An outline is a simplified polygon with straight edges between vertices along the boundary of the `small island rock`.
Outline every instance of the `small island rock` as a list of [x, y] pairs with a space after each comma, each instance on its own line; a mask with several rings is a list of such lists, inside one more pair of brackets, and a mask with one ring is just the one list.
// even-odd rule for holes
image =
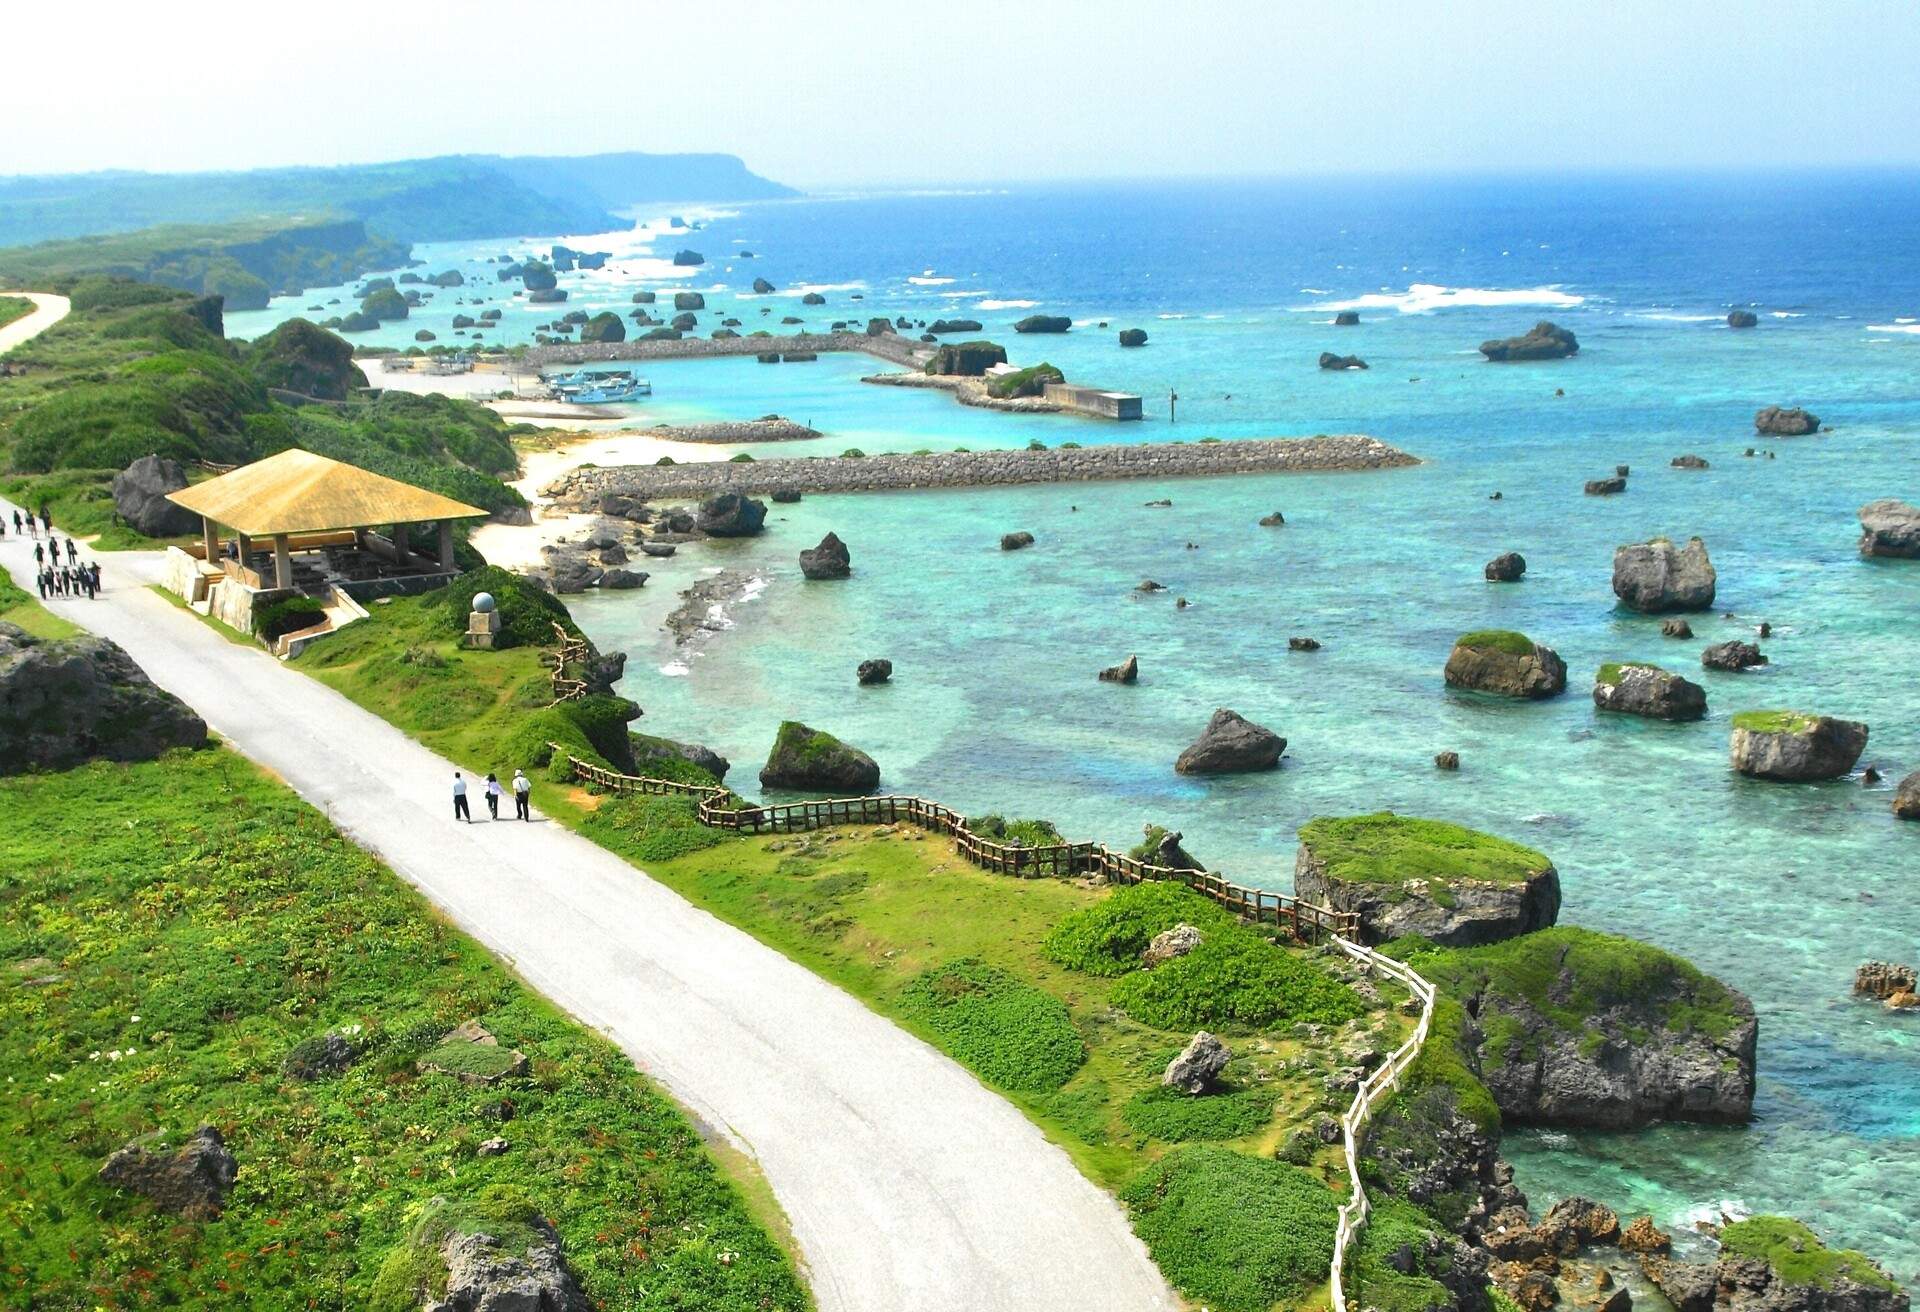
[[[1892, 498], [1885, 498], [1868, 503], [1860, 508], [1858, 515], [1862, 528], [1859, 549], [1862, 556], [1909, 559], [1920, 558], [1920, 507]], [[118, 499], [118, 480], [116, 480], [116, 503]]]
[[1501, 582], [1514, 582], [1520, 580], [1527, 568], [1525, 558], [1518, 552], [1506, 552], [1488, 561], [1484, 567], [1484, 576], [1488, 581]]
[[1491, 630], [1465, 634], [1455, 642], [1444, 671], [1445, 683], [1450, 687], [1536, 700], [1557, 696], [1566, 690], [1566, 666], [1554, 649], [1535, 643], [1523, 634], [1511, 631]]
[[1099, 681], [1127, 684], [1136, 683], [1138, 676], [1138, 663], [1136, 655], [1131, 655], [1118, 665], [1101, 670], [1098, 675]]
[[1366, 370], [1369, 366], [1360, 357], [1353, 355], [1340, 355], [1330, 352], [1322, 352], [1318, 358], [1318, 367], [1322, 370], [1338, 371], [1351, 370]]
[[1286, 746], [1286, 740], [1269, 730], [1246, 719], [1230, 709], [1220, 708], [1215, 711], [1199, 737], [1176, 759], [1175, 770], [1182, 774], [1213, 774], [1257, 771], [1276, 767]]
[[1701, 661], [1704, 668], [1735, 672], [1767, 664], [1768, 659], [1755, 644], [1737, 640], [1711, 645], [1702, 651]]
[[700, 504], [695, 523], [700, 531], [715, 537], [744, 537], [759, 533], [764, 525], [766, 510], [765, 503], [734, 493], [722, 493]]
[[1128, 348], [1137, 348], [1145, 345], [1148, 340], [1148, 335], [1145, 330], [1137, 328], [1131, 328], [1119, 331], [1118, 340], [1120, 346]]
[[1614, 555], [1612, 585], [1616, 596], [1627, 608], [1647, 614], [1711, 609], [1718, 579], [1702, 539], [1694, 537], [1682, 548], [1664, 538], [1618, 547]]
[[856, 681], [859, 686], [873, 686], [889, 682], [893, 668], [891, 660], [883, 658], [875, 658], [861, 661], [856, 670]]
[[1801, 408], [1793, 407], [1769, 406], [1757, 411], [1755, 418], [1755, 428], [1759, 433], [1777, 436], [1802, 436], [1816, 433], [1822, 425], [1817, 416]]
[[1734, 769], [1748, 777], [1780, 781], [1812, 781], [1838, 778], [1850, 772], [1865, 748], [1870, 733], [1866, 723], [1789, 711], [1750, 711], [1737, 714], [1732, 721], [1731, 756]]
[[1757, 316], [1749, 310], [1737, 309], [1729, 312], [1727, 319], [1728, 327], [1736, 329], [1747, 329], [1756, 327], [1759, 321]]
[[1491, 362], [1514, 362], [1559, 359], [1576, 355], [1579, 348], [1574, 334], [1548, 321], [1541, 321], [1523, 336], [1485, 341], [1478, 349]]
[[1670, 721], [1688, 721], [1702, 718], [1706, 710], [1706, 694], [1700, 685], [1655, 666], [1635, 663], [1604, 664], [1598, 672], [1592, 698], [1599, 709]]
[[844, 579], [850, 576], [850, 555], [844, 543], [832, 532], [828, 532], [814, 548], [800, 550], [799, 561], [804, 577], [810, 580], [829, 580]]
[[1034, 544], [1035, 538], [1032, 533], [1024, 531], [1017, 531], [1002, 535], [1000, 542], [1000, 549], [1004, 551], [1013, 551], [1023, 549]]

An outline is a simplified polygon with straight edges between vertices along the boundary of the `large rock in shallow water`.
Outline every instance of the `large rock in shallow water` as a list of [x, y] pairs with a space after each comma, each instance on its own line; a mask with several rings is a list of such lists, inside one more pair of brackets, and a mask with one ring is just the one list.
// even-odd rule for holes
[[1540, 321], [1528, 333], [1517, 337], [1484, 341], [1478, 349], [1490, 362], [1514, 362], [1566, 358], [1578, 353], [1578, 344], [1574, 334], [1548, 321]]
[[1533, 642], [1523, 634], [1511, 631], [1489, 630], [1462, 635], [1452, 649], [1443, 674], [1449, 687], [1528, 699], [1544, 699], [1564, 693], [1566, 684], [1565, 664], [1553, 649]]
[[1678, 957], [1633, 939], [1568, 926], [1552, 927], [1498, 945], [1411, 953], [1408, 964], [1464, 1007], [1469, 1019], [1462, 1037], [1476, 1071], [1510, 1121], [1557, 1126], [1626, 1129], [1661, 1120], [1744, 1122], [1752, 1115], [1757, 1027], [1751, 1001]]
[[924, 367], [927, 374], [973, 377], [983, 376], [991, 366], [1008, 363], [1005, 347], [988, 341], [973, 342], [940, 345]]
[[1024, 334], [1044, 334], [1068, 332], [1072, 326], [1072, 320], [1066, 316], [1055, 316], [1034, 314], [1019, 320], [1014, 326], [1016, 332]]
[[194, 1221], [218, 1218], [237, 1175], [237, 1165], [216, 1127], [202, 1126], [175, 1152], [155, 1137], [132, 1141], [111, 1155], [98, 1174], [102, 1183], [147, 1197], [159, 1209]]
[[1862, 506], [1857, 514], [1863, 528], [1858, 550], [1865, 557], [1920, 558], [1920, 508], [1892, 498], [1873, 501]]
[[1755, 418], [1755, 428], [1758, 433], [1775, 436], [1802, 436], [1816, 433], [1822, 424], [1817, 416], [1801, 408], [1791, 407], [1769, 406], [1757, 411]]
[[1702, 718], [1706, 710], [1706, 695], [1700, 685], [1653, 665], [1638, 663], [1610, 663], [1600, 667], [1593, 691], [1594, 704], [1600, 709], [1671, 721], [1688, 721]]
[[1175, 769], [1181, 774], [1214, 774], [1256, 771], [1276, 767], [1286, 746], [1286, 739], [1228, 709], [1222, 708], [1215, 711], [1201, 734], [1177, 759]]
[[1468, 946], [1489, 943], [1546, 928], [1555, 922], [1562, 898], [1557, 872], [1544, 853], [1451, 823], [1382, 813], [1363, 816], [1315, 819], [1300, 828], [1293, 890], [1303, 900], [1358, 914], [1363, 937], [1375, 941], [1418, 935], [1442, 946]]
[[700, 504], [695, 523], [700, 531], [714, 537], [741, 537], [755, 535], [763, 529], [766, 512], [765, 503], [734, 493], [722, 493]]
[[804, 577], [810, 580], [829, 580], [844, 579], [850, 576], [850, 553], [836, 534], [829, 531], [816, 547], [799, 551], [799, 562]]
[[828, 734], [794, 721], [782, 722], [766, 763], [758, 777], [764, 787], [842, 794], [862, 794], [871, 792], [879, 785], [880, 769], [871, 757]]
[[203, 721], [171, 694], [157, 688], [122, 649], [108, 639], [89, 636], [43, 641], [8, 623], [0, 622], [0, 741], [8, 745], [0, 755], [0, 775], [37, 770], [66, 770], [94, 758], [122, 761], [151, 760], [172, 748], [203, 746], [208, 732]]
[[1717, 576], [1702, 539], [1693, 536], [1683, 548], [1664, 538], [1618, 547], [1614, 555], [1612, 585], [1618, 600], [1629, 609], [1648, 614], [1711, 609], [1715, 597]]
[[167, 495], [189, 486], [187, 478], [179, 461], [152, 454], [136, 460], [112, 480], [112, 494], [116, 513], [132, 528], [148, 537], [166, 537], [192, 533], [200, 527], [200, 517], [167, 499]]
[[1892, 812], [1899, 818], [1911, 820], [1920, 820], [1920, 770], [1916, 770], [1903, 778], [1897, 786], [1891, 805]]
[[1791, 711], [1743, 711], [1732, 718], [1731, 757], [1735, 770], [1750, 777], [1779, 781], [1812, 781], [1838, 778], [1850, 772], [1864, 750], [1870, 733], [1867, 724]]

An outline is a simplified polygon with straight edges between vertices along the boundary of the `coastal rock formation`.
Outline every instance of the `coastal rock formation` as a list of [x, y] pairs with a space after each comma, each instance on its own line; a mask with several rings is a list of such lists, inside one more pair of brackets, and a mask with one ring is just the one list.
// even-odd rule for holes
[[1321, 641], [1309, 636], [1291, 636], [1288, 640], [1288, 650], [1299, 652], [1311, 652], [1320, 650], [1322, 646]]
[[1332, 322], [1336, 326], [1357, 326], [1360, 321], [1359, 312], [1352, 310], [1337, 311]]
[[1161, 1080], [1162, 1085], [1195, 1096], [1205, 1093], [1229, 1063], [1230, 1054], [1224, 1043], [1209, 1031], [1197, 1032], [1186, 1046], [1166, 1067]]
[[1702, 718], [1706, 710], [1706, 694], [1700, 685], [1653, 665], [1637, 663], [1610, 663], [1600, 667], [1593, 690], [1593, 700], [1599, 709], [1671, 721], [1688, 721]]
[[1000, 550], [1009, 551], [1021, 550], [1034, 544], [1035, 538], [1032, 533], [1025, 531], [1017, 531], [1001, 535], [1000, 544]]
[[483, 1218], [463, 1215], [444, 1200], [435, 1198], [411, 1242], [435, 1250], [410, 1261], [413, 1267], [444, 1266], [442, 1297], [423, 1299], [424, 1312], [589, 1312], [592, 1307], [565, 1260], [561, 1239], [549, 1223], [531, 1209], [512, 1217]]
[[935, 336], [964, 332], [981, 332], [983, 327], [980, 321], [960, 318], [950, 319], [942, 318], [933, 322], [928, 331]]
[[1644, 1214], [1636, 1218], [1622, 1229], [1617, 1244], [1623, 1253], [1638, 1254], [1665, 1254], [1671, 1250], [1672, 1243], [1671, 1236], [1657, 1229], [1650, 1216]]
[[1419, 935], [1444, 948], [1492, 943], [1553, 926], [1562, 900], [1558, 873], [1544, 853], [1451, 823], [1380, 813], [1363, 816], [1315, 819], [1300, 827], [1294, 879], [1295, 892], [1301, 899], [1359, 915], [1362, 933], [1370, 942]]
[[723, 493], [703, 501], [697, 512], [696, 523], [699, 530], [713, 537], [744, 537], [759, 533], [765, 523], [766, 507], [763, 502], [734, 493]]
[[823, 436], [818, 430], [775, 414], [768, 414], [757, 419], [680, 425], [662, 425], [652, 431], [659, 436], [674, 441], [705, 443], [741, 443], [809, 440]]
[[527, 297], [529, 304], [553, 304], [564, 303], [568, 298], [569, 293], [566, 289], [548, 288], [530, 291]]
[[697, 326], [698, 320], [696, 315], [690, 311], [677, 313], [669, 322], [672, 329], [682, 333], [692, 330]]
[[1892, 812], [1899, 818], [1911, 820], [1920, 820], [1920, 770], [1916, 770], [1903, 778], [1897, 786], [1891, 805]]
[[1257, 522], [1260, 527], [1270, 527], [1283, 526], [1286, 522], [1283, 513], [1277, 510], [1260, 518]]
[[[1899, 999], [1915, 999], [1916, 993], [1920, 993], [1920, 974], [1913, 966], [1871, 960], [1857, 968], [1853, 989], [1854, 995], [1868, 997], [1893, 1005], [1902, 1005]], [[1903, 1004], [1909, 1006], [1915, 1003], [1910, 1001]]]
[[1868, 503], [1860, 508], [1858, 516], [1863, 529], [1858, 549], [1864, 557], [1920, 558], [1920, 507], [1891, 498], [1885, 498]]
[[354, 390], [367, 385], [365, 376], [353, 360], [353, 347], [341, 338], [300, 318], [287, 320], [245, 347], [249, 370], [265, 386], [326, 400], [346, 400]]
[[1729, 312], [1727, 319], [1728, 327], [1736, 329], [1746, 329], [1756, 327], [1759, 321], [1757, 316], [1751, 311], [1737, 309]]
[[643, 586], [650, 576], [647, 572], [631, 570], [617, 566], [603, 570], [597, 585], [608, 590], [629, 590]]
[[1147, 823], [1143, 828], [1143, 842], [1130, 851], [1130, 856], [1151, 866], [1178, 871], [1199, 871], [1204, 869], [1204, 865], [1183, 848], [1183, 833]]
[[757, 277], [753, 280], [752, 289], [757, 294], [764, 295], [773, 293], [776, 289], [772, 283], [763, 277]]
[[814, 548], [800, 550], [799, 561], [803, 576], [810, 580], [829, 580], [844, 579], [850, 576], [850, 555], [844, 543], [832, 532], [828, 532]]
[[638, 305], [648, 305], [655, 304], [657, 300], [657, 292], [649, 291], [635, 291], [631, 297], [631, 303]]
[[521, 266], [519, 275], [524, 288], [529, 292], [534, 292], [554, 289], [558, 283], [555, 273], [551, 266], [539, 261], [530, 261]]
[[1484, 576], [1488, 581], [1501, 582], [1512, 582], [1519, 581], [1526, 571], [1526, 559], [1518, 552], [1506, 552], [1488, 561], [1484, 567]]
[[703, 745], [630, 732], [628, 736], [636, 766], [641, 774], [647, 774], [657, 764], [677, 761], [690, 764], [708, 773], [716, 780], [723, 779], [730, 769], [730, 762], [717, 752]]
[[1709, 468], [1709, 462], [1703, 458], [1693, 454], [1684, 454], [1674, 458], [1671, 462], [1671, 467], [1692, 470], [1705, 470]]
[[1777, 436], [1802, 436], [1816, 433], [1822, 425], [1817, 416], [1801, 408], [1793, 407], [1768, 406], [1758, 411], [1755, 417], [1755, 428], [1759, 433]]
[[1458, 751], [1444, 750], [1434, 756], [1434, 766], [1441, 771], [1457, 771], [1460, 767], [1460, 757]]
[[1681, 548], [1664, 538], [1618, 547], [1614, 553], [1612, 585], [1616, 597], [1629, 609], [1648, 614], [1711, 609], [1715, 595], [1717, 576], [1703, 541], [1694, 536]]
[[1627, 484], [1625, 476], [1615, 476], [1586, 481], [1582, 488], [1586, 495], [1599, 496], [1616, 495], [1625, 491]]
[[193, 1221], [218, 1218], [237, 1175], [237, 1164], [216, 1127], [203, 1125], [176, 1151], [169, 1152], [164, 1142], [154, 1135], [134, 1140], [111, 1154], [97, 1175], [103, 1184], [143, 1195], [158, 1209]]
[[1148, 340], [1148, 335], [1145, 330], [1137, 328], [1130, 328], [1119, 331], [1118, 342], [1120, 346], [1127, 348], [1137, 348], [1145, 345]]
[[1732, 720], [1731, 755], [1733, 767], [1745, 776], [1778, 781], [1811, 781], [1838, 778], [1850, 772], [1864, 750], [1870, 732], [1864, 723], [1790, 711], [1750, 711], [1737, 714]]
[[1198, 928], [1190, 924], [1180, 923], [1155, 935], [1149, 942], [1141, 957], [1142, 967], [1150, 969], [1169, 960], [1189, 954], [1204, 941], [1204, 936]]
[[770, 495], [770, 500], [776, 504], [795, 504], [801, 501], [802, 495], [798, 490], [787, 488], [775, 489]]
[[1286, 746], [1286, 740], [1269, 730], [1246, 719], [1230, 709], [1222, 708], [1215, 711], [1201, 734], [1176, 760], [1175, 769], [1180, 774], [1213, 774], [1257, 771], [1276, 767]]
[[1019, 320], [1014, 326], [1016, 332], [1024, 334], [1055, 334], [1068, 332], [1072, 326], [1072, 320], [1066, 316], [1055, 316], [1035, 314]]
[[1561, 1256], [1572, 1256], [1582, 1248], [1600, 1244], [1616, 1244], [1620, 1238], [1621, 1229], [1617, 1213], [1598, 1203], [1577, 1194], [1556, 1202], [1534, 1230], [1546, 1249]]
[[944, 344], [938, 347], [924, 367], [927, 374], [943, 376], [981, 377], [993, 366], [1007, 363], [1007, 354], [1004, 347], [988, 341], [974, 341], [957, 344]]
[[817, 306], [826, 304], [826, 298], [818, 292], [807, 292], [801, 298], [801, 304], [811, 306]]
[[705, 261], [704, 256], [698, 252], [690, 249], [683, 249], [676, 252], [672, 261], [676, 267], [690, 267], [703, 265]]
[[1757, 1216], [1725, 1226], [1719, 1233], [1720, 1250], [1710, 1263], [1650, 1255], [1640, 1259], [1644, 1274], [1679, 1312], [1909, 1312], [1909, 1297], [1888, 1274], [1862, 1253], [1830, 1249], [1800, 1221], [1780, 1216]]
[[1340, 371], [1349, 370], [1366, 370], [1369, 366], [1360, 357], [1353, 355], [1340, 355], [1330, 352], [1322, 352], [1318, 358], [1318, 367], [1322, 370]]
[[580, 327], [580, 342], [585, 343], [615, 343], [624, 341], [626, 335], [625, 326], [618, 315], [609, 311], [604, 311], [583, 322]]
[[1138, 665], [1137, 656], [1131, 655], [1118, 665], [1101, 670], [1098, 675], [1099, 681], [1127, 684], [1136, 683], [1138, 676]]
[[1737, 640], [1732, 640], [1709, 646], [1702, 651], [1701, 662], [1705, 668], [1736, 672], [1768, 663], [1768, 659], [1755, 644]]
[[673, 306], [676, 311], [698, 311], [706, 308], [704, 294], [696, 292], [676, 292], [673, 298]]
[[1444, 671], [1446, 686], [1519, 698], [1540, 700], [1561, 694], [1566, 686], [1565, 664], [1553, 649], [1533, 642], [1522, 633], [1490, 629], [1461, 635], [1452, 649]]
[[859, 686], [873, 686], [889, 682], [893, 668], [891, 660], [882, 658], [861, 661], [856, 670], [856, 681]]
[[205, 723], [173, 695], [156, 687], [122, 648], [107, 639], [88, 635], [45, 641], [0, 620], [0, 740], [9, 746], [0, 756], [0, 775], [39, 770], [66, 770], [97, 757], [117, 761], [152, 760], [171, 748], [203, 746], [208, 735]]
[[1558, 359], [1575, 355], [1579, 348], [1574, 334], [1548, 321], [1541, 321], [1523, 336], [1485, 341], [1478, 349], [1491, 362], [1513, 362]]
[[188, 481], [180, 462], [170, 458], [150, 454], [136, 460], [113, 478], [111, 489], [115, 512], [134, 530], [149, 537], [165, 537], [194, 533], [200, 526], [200, 517], [168, 500], [167, 495], [187, 487]]
[[794, 721], [783, 721], [759, 779], [763, 787], [846, 795], [871, 793], [878, 785], [881, 773], [873, 758], [826, 733]]

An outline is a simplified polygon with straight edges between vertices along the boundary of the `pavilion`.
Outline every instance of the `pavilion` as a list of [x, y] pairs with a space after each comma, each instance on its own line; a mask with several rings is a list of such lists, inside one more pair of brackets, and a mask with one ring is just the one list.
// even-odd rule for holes
[[[459, 520], [484, 518], [488, 512], [445, 496], [295, 447], [169, 495], [169, 500], [202, 517], [203, 531], [198, 558], [255, 591], [299, 588], [293, 556], [321, 552], [328, 560], [319, 577], [344, 584], [384, 578], [454, 574], [453, 523]], [[437, 524], [437, 549], [432, 556], [416, 555], [409, 542], [409, 528], [426, 523]], [[271, 542], [271, 573], [255, 562], [258, 542]], [[220, 528], [232, 529], [231, 550], [223, 555]]]

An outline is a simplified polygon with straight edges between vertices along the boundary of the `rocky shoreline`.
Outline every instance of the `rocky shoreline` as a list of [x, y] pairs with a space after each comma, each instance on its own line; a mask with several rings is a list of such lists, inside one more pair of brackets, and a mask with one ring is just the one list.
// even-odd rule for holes
[[862, 377], [862, 383], [910, 388], [948, 391], [960, 405], [1019, 413], [1061, 413], [1064, 408], [1039, 396], [998, 398], [988, 393], [985, 378], [916, 372], [879, 374]]
[[817, 459], [788, 459], [575, 469], [542, 490], [542, 496], [570, 510], [594, 509], [608, 496], [688, 500], [730, 492], [747, 495], [900, 490], [1256, 473], [1365, 471], [1413, 466], [1419, 460], [1377, 439], [1358, 434], [1190, 443], [1118, 444], [1076, 448], [986, 450], [919, 455], [895, 454]]

